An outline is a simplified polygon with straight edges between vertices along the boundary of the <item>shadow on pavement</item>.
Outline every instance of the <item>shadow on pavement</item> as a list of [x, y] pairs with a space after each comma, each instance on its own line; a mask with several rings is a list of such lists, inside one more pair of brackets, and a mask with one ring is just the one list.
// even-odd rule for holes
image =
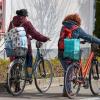
[[[0, 97], [10, 98], [14, 99], [18, 98], [16, 99], [40, 99], [38, 100], [42, 99], [41, 100], [51, 99], [55, 100], [56, 99], [57, 100], [62, 99], [60, 100], [65, 100], [65, 98], [68, 100], [68, 98], [66, 97], [62, 97], [62, 93], [55, 93], [58, 91], [55, 92], [51, 91], [50, 93], [46, 93], [42, 94], [38, 92], [32, 92], [34, 91], [27, 92], [23, 92], [21, 95], [17, 96], [13, 96], [7, 92], [5, 86], [4, 88], [4, 84], [1, 89], [0, 87]], [[84, 93], [80, 93], [74, 100], [77, 100], [85, 98], [99, 97], [100, 99], [100, 95], [98, 96], [94, 96], [91, 94]]]
[[[62, 98], [63, 98], [64, 98], [64, 100], [66, 99], [65, 98], [67, 99], [68, 100], [68, 98], [66, 98], [68, 97], [62, 97], [62, 94], [60, 93], [47, 93], [43, 94], [39, 93], [33, 93], [27, 92], [29, 93], [26, 92], [18, 96], [11, 96], [13, 95], [6, 93], [8, 92], [2, 92], [1, 94], [0, 92], [0, 97], [13, 98], [22, 99], [20, 98], [27, 99], [42, 99], [40, 100], [44, 99], [42, 100], [47, 99], [55, 99], [53, 98], [58, 99], [60, 99], [61, 97], [61, 100], [63, 100]], [[78, 100], [84, 98], [89, 98], [92, 97], [90, 98], [95, 97], [100, 97], [100, 96], [95, 96], [87, 94], [80, 94], [73, 100]]]

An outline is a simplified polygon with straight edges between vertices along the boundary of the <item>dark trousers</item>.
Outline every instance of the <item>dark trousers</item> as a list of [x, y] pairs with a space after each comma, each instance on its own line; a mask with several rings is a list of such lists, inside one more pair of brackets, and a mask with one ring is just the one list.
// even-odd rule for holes
[[32, 60], [32, 54], [31, 53], [27, 53], [26, 58], [25, 66], [26, 68], [26, 77], [28, 78], [32, 78], [32, 72], [29, 72], [28, 69], [31, 69], [32, 71], [32, 64], [33, 60], [32, 62], [33, 58]]

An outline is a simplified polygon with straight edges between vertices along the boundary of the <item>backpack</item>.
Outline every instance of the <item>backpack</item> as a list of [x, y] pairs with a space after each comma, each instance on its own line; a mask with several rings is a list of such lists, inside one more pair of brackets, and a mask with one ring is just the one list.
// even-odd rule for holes
[[63, 26], [60, 33], [60, 37], [58, 43], [58, 49], [60, 50], [64, 50], [64, 39], [67, 38], [72, 38], [72, 32], [78, 28], [78, 26], [74, 25], [74, 27], [73, 25], [71, 29], [66, 28], [68, 27]]
[[26, 56], [28, 47], [27, 44], [28, 42], [27, 41], [26, 32], [24, 28], [25, 27], [22, 27], [23, 22], [20, 26], [16, 27], [14, 26], [12, 21], [12, 28], [13, 27], [10, 31], [6, 33], [4, 38], [5, 42], [5, 47], [6, 53], [8, 57], [15, 56]]

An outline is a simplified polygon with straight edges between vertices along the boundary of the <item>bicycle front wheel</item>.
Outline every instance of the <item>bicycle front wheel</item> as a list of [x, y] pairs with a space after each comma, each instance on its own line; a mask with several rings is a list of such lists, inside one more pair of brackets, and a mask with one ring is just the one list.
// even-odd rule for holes
[[97, 95], [100, 94], [100, 67], [98, 66], [98, 62], [93, 62], [91, 66], [90, 72], [89, 75], [89, 79], [90, 89], [93, 95]]
[[66, 72], [65, 81], [65, 86], [67, 95], [71, 100], [73, 98], [79, 93], [81, 84], [78, 82], [79, 78], [80, 77], [81, 77], [79, 66], [80, 65], [76, 63], [72, 63], [72, 64], [68, 66], [68, 68]]
[[12, 95], [16, 96], [21, 94], [23, 91], [24, 90], [26, 81], [25, 80], [25, 70], [22, 65], [22, 64], [16, 61], [13, 61], [11, 68], [9, 68], [8, 72], [7, 81], [7, 85], [8, 89]]
[[36, 69], [34, 73], [34, 78], [36, 87], [39, 92], [43, 93], [47, 91], [50, 87], [52, 82], [52, 78], [53, 76], [51, 63], [47, 60], [43, 60], [39, 61], [39, 63], [37, 65]]

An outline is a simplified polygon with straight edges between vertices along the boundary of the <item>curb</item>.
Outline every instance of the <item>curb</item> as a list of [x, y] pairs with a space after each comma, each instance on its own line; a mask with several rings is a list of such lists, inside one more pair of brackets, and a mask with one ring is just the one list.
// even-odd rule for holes
[[0, 92], [6, 92], [6, 86], [5, 88], [6, 84], [5, 86], [6, 83], [0, 83]]

